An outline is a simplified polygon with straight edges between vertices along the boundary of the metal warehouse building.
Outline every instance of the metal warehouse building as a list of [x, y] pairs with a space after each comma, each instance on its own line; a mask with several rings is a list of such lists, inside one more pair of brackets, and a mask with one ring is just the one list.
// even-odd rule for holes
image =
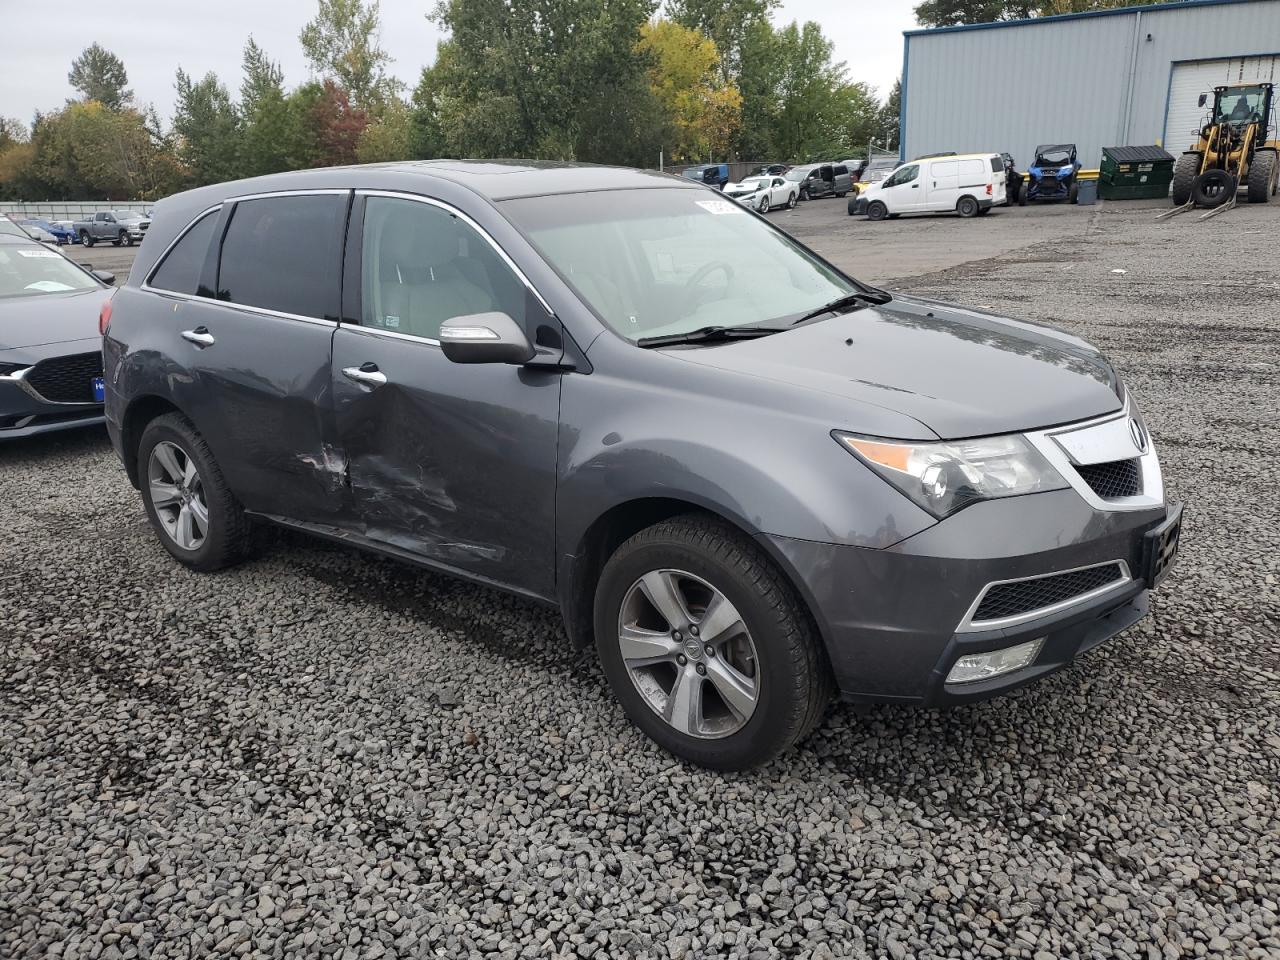
[[900, 150], [904, 159], [934, 152], [1009, 151], [1024, 170], [1039, 143], [1076, 142], [1084, 167], [1097, 167], [1103, 146], [1159, 144], [1175, 155], [1189, 147], [1206, 109], [1198, 106], [1199, 94], [1221, 84], [1268, 79], [1280, 85], [1280, 0], [1186, 0], [1179, 2], [1028, 20], [913, 31], [905, 34]]

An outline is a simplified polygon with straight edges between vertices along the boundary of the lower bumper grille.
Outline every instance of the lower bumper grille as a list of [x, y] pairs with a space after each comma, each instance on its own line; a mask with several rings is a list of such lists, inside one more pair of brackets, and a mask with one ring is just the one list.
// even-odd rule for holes
[[1077, 465], [1076, 470], [1096, 495], [1103, 499], [1114, 499], [1141, 495], [1143, 491], [1142, 474], [1139, 459], [1127, 459], [1089, 465]]
[[1113, 562], [1082, 569], [1025, 580], [997, 584], [990, 586], [972, 616], [971, 622], [996, 621], [1031, 614], [1078, 598], [1107, 586], [1124, 581], [1127, 573], [1121, 563]]
[[54, 403], [95, 403], [92, 379], [103, 375], [102, 354], [94, 352], [50, 358], [39, 362], [23, 377], [27, 385], [44, 399]]

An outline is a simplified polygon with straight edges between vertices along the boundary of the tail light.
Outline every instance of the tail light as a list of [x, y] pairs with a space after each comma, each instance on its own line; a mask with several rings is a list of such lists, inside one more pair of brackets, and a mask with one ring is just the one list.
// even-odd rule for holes
[[109, 296], [103, 303], [100, 309], [99, 322], [99, 334], [105, 336], [110, 323], [112, 312], [112, 298]]
[[987, 183], [985, 189], [986, 194], [989, 196], [993, 194], [993, 186], [991, 183]]

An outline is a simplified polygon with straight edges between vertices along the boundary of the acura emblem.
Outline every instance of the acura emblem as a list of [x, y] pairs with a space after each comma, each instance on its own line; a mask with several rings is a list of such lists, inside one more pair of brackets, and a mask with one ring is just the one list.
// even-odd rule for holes
[[1145, 453], [1147, 449], [1147, 437], [1143, 427], [1136, 418], [1131, 418], [1129, 426], [1131, 435], [1134, 442], [1135, 446], [1140, 453]]

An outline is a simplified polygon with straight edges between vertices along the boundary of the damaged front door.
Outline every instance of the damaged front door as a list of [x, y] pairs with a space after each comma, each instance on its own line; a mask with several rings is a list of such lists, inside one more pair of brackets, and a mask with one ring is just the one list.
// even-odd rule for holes
[[345, 453], [355, 518], [367, 537], [412, 552], [433, 563], [543, 597], [554, 595], [554, 507], [560, 378], [559, 372], [506, 365], [459, 365], [447, 360], [436, 341], [441, 323], [454, 316], [501, 310], [526, 325], [547, 318], [526, 315], [543, 308], [482, 234], [448, 208], [429, 202], [371, 195], [353, 220], [363, 233], [350, 241], [360, 247], [360, 326], [344, 323], [335, 334], [332, 370], [337, 431]]

